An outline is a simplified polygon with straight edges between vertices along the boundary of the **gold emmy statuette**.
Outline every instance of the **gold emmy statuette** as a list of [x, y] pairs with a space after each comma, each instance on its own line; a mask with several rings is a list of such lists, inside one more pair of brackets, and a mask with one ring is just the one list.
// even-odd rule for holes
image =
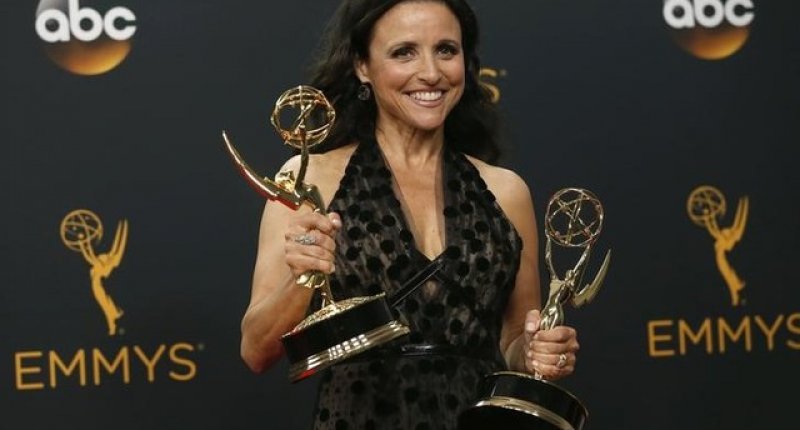
[[[545, 257], [551, 280], [548, 300], [542, 309], [540, 329], [548, 330], [564, 323], [564, 305], [570, 303], [577, 308], [589, 303], [598, 293], [609, 267], [611, 252], [607, 252], [600, 268], [592, 281], [584, 286], [583, 276], [594, 245], [602, 229], [604, 211], [599, 199], [592, 193], [584, 189], [566, 188], [553, 195], [549, 201], [545, 218], [546, 249]], [[486, 377], [481, 388], [481, 399], [459, 417], [459, 430], [476, 430], [490, 427], [560, 430], [581, 430], [588, 416], [588, 410], [577, 397], [555, 384], [545, 380], [538, 373], [532, 376], [525, 373], [507, 371], [494, 373]], [[553, 244], [582, 251], [577, 263], [560, 278], [553, 262]]]
[[116, 322], [124, 313], [114, 302], [103, 284], [103, 280], [109, 277], [114, 269], [119, 265], [123, 257], [126, 246], [128, 233], [128, 225], [126, 220], [122, 220], [118, 224], [113, 244], [108, 252], [98, 254], [95, 250], [93, 243], [97, 243], [102, 239], [103, 231], [103, 226], [98, 216], [89, 210], [79, 209], [71, 212], [63, 218], [60, 228], [60, 233], [62, 241], [68, 248], [81, 254], [90, 266], [91, 289], [94, 297], [104, 314], [107, 324], [109, 335], [113, 336], [118, 332]]
[[[291, 331], [281, 338], [290, 363], [289, 378], [294, 382], [304, 379], [331, 365], [409, 333], [408, 327], [398, 322], [384, 294], [366, 297], [357, 297], [336, 301], [331, 292], [328, 274], [314, 271], [300, 275], [295, 283], [309, 289], [320, 289], [323, 307], [307, 317]], [[223, 130], [223, 139], [227, 150], [240, 173], [253, 188], [265, 198], [279, 202], [294, 210], [304, 205], [316, 212], [326, 214], [325, 204], [316, 186], [304, 182], [309, 158], [309, 149], [321, 143], [328, 135], [334, 123], [336, 115], [332, 106], [321, 91], [309, 86], [297, 86], [283, 93], [277, 101], [271, 117], [271, 122], [285, 144], [300, 150], [301, 164], [298, 172], [283, 171], [277, 174], [275, 180], [260, 176], [243, 160]], [[285, 127], [281, 121], [282, 114], [290, 110], [297, 114], [290, 127]]]
[[690, 218], [695, 224], [706, 229], [715, 241], [714, 247], [717, 266], [727, 285], [730, 294], [732, 306], [738, 306], [741, 302], [741, 294], [746, 284], [738, 275], [727, 259], [727, 253], [731, 251], [741, 239], [745, 231], [749, 210], [749, 199], [745, 196], [739, 200], [733, 223], [729, 228], [720, 228], [718, 218], [724, 216], [727, 209], [725, 197], [717, 188], [708, 185], [698, 187], [690, 195], [687, 201], [687, 211]]

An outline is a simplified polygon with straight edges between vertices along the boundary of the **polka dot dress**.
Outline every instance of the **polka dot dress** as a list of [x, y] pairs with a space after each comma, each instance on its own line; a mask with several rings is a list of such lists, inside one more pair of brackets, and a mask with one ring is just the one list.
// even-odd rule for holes
[[[443, 264], [431, 283], [408, 296], [398, 309], [400, 319], [412, 329], [409, 336], [334, 366], [322, 373], [314, 419], [314, 429], [397, 429], [430, 430], [455, 429], [458, 413], [476, 400], [477, 386], [484, 375], [505, 367], [498, 345], [503, 313], [512, 288], [519, 262], [521, 241], [474, 166], [464, 156], [445, 148], [443, 158], [444, 211], [446, 244], [444, 252], [436, 258]], [[342, 215], [343, 227], [337, 238], [337, 270], [331, 281], [332, 292], [337, 299], [385, 293], [391, 298], [408, 280], [432, 262], [418, 250], [392, 186], [392, 177], [376, 142], [363, 142], [353, 154], [329, 209]], [[413, 354], [402, 352], [403, 345], [435, 345], [437, 354]]]

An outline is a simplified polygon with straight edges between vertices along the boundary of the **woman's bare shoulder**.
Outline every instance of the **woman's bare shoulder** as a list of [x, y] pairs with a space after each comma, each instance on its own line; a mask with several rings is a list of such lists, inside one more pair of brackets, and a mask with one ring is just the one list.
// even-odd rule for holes
[[467, 159], [474, 165], [487, 185], [490, 190], [497, 198], [505, 210], [504, 202], [530, 201], [530, 193], [530, 189], [522, 177], [512, 170], [493, 165], [473, 157], [467, 155]]
[[469, 161], [473, 163], [486, 183], [488, 188], [496, 198], [497, 203], [511, 222], [524, 241], [530, 249], [535, 249], [537, 240], [535, 213], [531, 192], [524, 179], [512, 170], [492, 165], [472, 157], [468, 157]]

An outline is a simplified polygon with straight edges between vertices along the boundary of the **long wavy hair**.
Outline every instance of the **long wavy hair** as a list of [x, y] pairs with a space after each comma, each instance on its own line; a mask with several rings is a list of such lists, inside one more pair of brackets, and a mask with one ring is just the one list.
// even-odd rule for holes
[[374, 140], [377, 112], [377, 107], [374, 99], [363, 101], [357, 98], [358, 89], [361, 84], [355, 73], [354, 66], [357, 60], [369, 58], [369, 45], [375, 23], [389, 10], [397, 4], [407, 1], [435, 1], [445, 4], [453, 13], [460, 23], [465, 64], [465, 88], [462, 96], [445, 121], [445, 144], [454, 149], [491, 163], [496, 162], [500, 155], [498, 139], [498, 115], [489, 93], [479, 82], [480, 62], [477, 52], [479, 37], [478, 23], [473, 10], [464, 0], [343, 0], [327, 26], [319, 47], [316, 59], [311, 69], [311, 85], [321, 90], [333, 105], [337, 113], [337, 120], [327, 140], [316, 152], [323, 152], [354, 142]]

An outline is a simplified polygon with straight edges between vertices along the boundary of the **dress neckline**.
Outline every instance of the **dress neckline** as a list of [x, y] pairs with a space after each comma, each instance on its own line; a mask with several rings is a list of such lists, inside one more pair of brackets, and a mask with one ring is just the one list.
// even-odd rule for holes
[[[386, 185], [394, 198], [401, 204], [397, 206], [397, 216], [402, 228], [408, 231], [412, 238], [411, 243], [410, 250], [425, 262], [430, 263], [442, 259], [445, 255], [447, 250], [450, 245], [451, 235], [447, 216], [442, 213], [436, 213], [443, 218], [442, 226], [443, 230], [442, 250], [432, 257], [426, 254], [420, 249], [420, 245], [414, 232], [410, 227], [409, 219], [410, 217], [402, 207], [406, 204], [405, 200], [400, 198], [403, 195], [401, 191], [399, 196], [393, 185], [396, 183], [395, 176], [383, 152], [375, 139], [371, 139], [366, 145], [358, 145], [361, 146], [370, 146], [376, 153], [376, 169], [384, 168], [389, 173], [385, 177]], [[450, 171], [448, 160], [450, 153], [446, 144], [442, 148], [442, 152], [440, 161], [441, 175], [438, 186], [442, 188], [442, 207], [446, 207], [451, 198], [449, 188], [443, 185], [447, 182]]]

